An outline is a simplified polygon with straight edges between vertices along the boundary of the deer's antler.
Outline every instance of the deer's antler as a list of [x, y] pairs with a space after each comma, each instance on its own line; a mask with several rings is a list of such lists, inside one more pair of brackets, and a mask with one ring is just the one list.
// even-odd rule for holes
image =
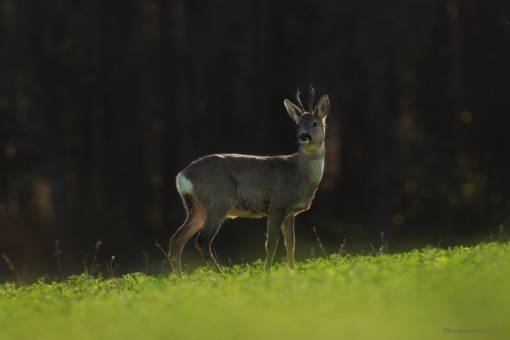
[[305, 112], [305, 110], [303, 105], [299, 97], [300, 96], [299, 87], [298, 85], [296, 95], [296, 100], [298, 104], [301, 111], [301, 114], [304, 114]]

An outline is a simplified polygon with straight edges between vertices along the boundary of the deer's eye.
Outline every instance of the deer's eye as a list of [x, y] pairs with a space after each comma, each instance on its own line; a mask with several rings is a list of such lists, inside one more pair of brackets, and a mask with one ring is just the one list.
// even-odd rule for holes
[[300, 127], [299, 123], [297, 126], [297, 129], [301, 128]]
[[315, 127], [319, 126], [318, 125], [317, 121], [316, 123], [315, 121], [312, 125]]

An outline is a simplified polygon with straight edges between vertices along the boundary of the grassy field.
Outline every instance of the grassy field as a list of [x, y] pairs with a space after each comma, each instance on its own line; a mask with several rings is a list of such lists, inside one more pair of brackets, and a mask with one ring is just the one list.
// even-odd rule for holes
[[[510, 338], [510, 245], [491, 243], [468, 248], [418, 250], [401, 254], [374, 256], [333, 255], [328, 258], [298, 263], [296, 270], [291, 271], [277, 264], [270, 275], [264, 274], [262, 262], [229, 268], [220, 277], [202, 268], [180, 279], [174, 276], [156, 277], [134, 274], [112, 279], [90, 278], [85, 275], [73, 277], [65, 282], [48, 284], [42, 279], [36, 284], [24, 287], [14, 284], [0, 285], [0, 339], [240, 339], [423, 339]], [[470, 331], [484, 331], [475, 334]]]

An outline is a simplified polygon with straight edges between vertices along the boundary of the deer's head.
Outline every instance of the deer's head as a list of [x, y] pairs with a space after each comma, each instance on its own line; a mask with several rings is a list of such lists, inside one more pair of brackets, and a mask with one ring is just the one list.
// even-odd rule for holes
[[330, 108], [330, 104], [328, 96], [324, 95], [316, 105], [315, 110], [313, 107], [313, 103], [315, 91], [310, 84], [310, 94], [309, 111], [305, 111], [304, 107], [299, 97], [299, 87], [297, 88], [296, 99], [299, 106], [294, 105], [293, 103], [286, 99], [284, 103], [290, 116], [297, 124], [297, 134], [299, 146], [311, 151], [323, 145], [325, 134], [325, 120]]

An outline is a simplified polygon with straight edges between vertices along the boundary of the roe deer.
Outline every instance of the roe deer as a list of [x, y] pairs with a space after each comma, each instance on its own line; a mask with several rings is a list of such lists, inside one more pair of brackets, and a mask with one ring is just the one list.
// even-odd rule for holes
[[294, 225], [295, 215], [309, 209], [323, 173], [325, 151], [324, 147], [325, 129], [325, 120], [330, 108], [328, 96], [324, 95], [313, 110], [313, 101], [314, 91], [312, 86], [309, 111], [306, 112], [299, 98], [300, 93], [298, 87], [296, 98], [299, 107], [287, 100], [283, 101], [289, 115], [297, 124], [297, 133], [299, 148], [296, 154], [281, 156], [261, 156], [230, 154], [218, 154], [206, 156], [195, 161], [177, 175], [176, 181], [178, 190], [187, 211], [187, 219], [172, 237], [170, 241], [169, 259], [175, 274], [181, 275], [181, 254], [183, 246], [195, 233], [199, 232], [195, 243], [203, 258], [213, 272], [222, 272], [211, 252], [211, 242], [225, 219], [238, 217], [251, 218], [268, 217], [267, 232], [265, 270], [270, 271], [279, 236], [279, 230], [281, 226], [287, 251], [288, 267], [294, 269], [294, 250], [295, 246]]

